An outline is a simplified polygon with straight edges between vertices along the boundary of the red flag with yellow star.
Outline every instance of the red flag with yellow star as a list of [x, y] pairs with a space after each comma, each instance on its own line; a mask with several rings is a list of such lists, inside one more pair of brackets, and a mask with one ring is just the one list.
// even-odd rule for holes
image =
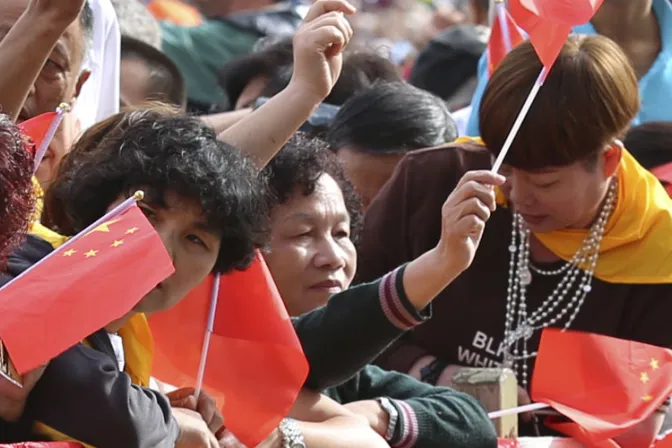
[[113, 217], [87, 232], [77, 236], [4, 286], [0, 291], [0, 336], [17, 371], [22, 374], [43, 364], [109, 323], [126, 315], [139, 301], [162, 281], [174, 272], [172, 261], [158, 235], [135, 203], [126, 211]]
[[[545, 329], [542, 335], [532, 381], [531, 394], [533, 400], [548, 404], [580, 426], [581, 438], [592, 443], [588, 446], [597, 446], [637, 425], [653, 414], [672, 393], [672, 351], [665, 348], [593, 334], [549, 329]], [[575, 438], [579, 434], [570, 434]]]

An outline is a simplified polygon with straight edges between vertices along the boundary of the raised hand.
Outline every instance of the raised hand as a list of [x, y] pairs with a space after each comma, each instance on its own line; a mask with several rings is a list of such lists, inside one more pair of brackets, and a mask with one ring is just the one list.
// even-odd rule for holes
[[31, 0], [29, 4], [28, 9], [40, 15], [42, 15], [60, 23], [69, 24], [75, 21], [79, 16], [87, 0]]
[[301, 91], [306, 95], [312, 95], [319, 103], [329, 95], [341, 72], [343, 61], [342, 51], [346, 48], [353, 34], [353, 29], [344, 16], [354, 14], [356, 10], [351, 4], [344, 0], [318, 0], [312, 6], [307, 14], [303, 24], [297, 31], [293, 41], [294, 51], [294, 70], [291, 82], [301, 87]]
[[460, 272], [466, 269], [471, 265], [485, 228], [485, 224], [496, 207], [494, 187], [504, 184], [505, 179], [501, 176], [488, 171], [473, 171], [465, 174], [442, 207], [442, 225], [441, 238], [437, 246], [439, 252], [445, 260], [449, 260], [451, 265]]

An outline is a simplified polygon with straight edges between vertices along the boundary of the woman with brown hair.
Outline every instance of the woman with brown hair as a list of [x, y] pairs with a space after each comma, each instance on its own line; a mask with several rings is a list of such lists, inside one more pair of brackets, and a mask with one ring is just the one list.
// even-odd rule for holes
[[[503, 364], [515, 370], [521, 387], [520, 400], [528, 400], [526, 391], [534, 374], [534, 362], [542, 328], [557, 327], [597, 333], [667, 347], [672, 346], [672, 333], [669, 322], [672, 300], [672, 203], [657, 180], [634, 160], [619, 141], [639, 107], [637, 80], [628, 60], [616, 44], [601, 36], [571, 37], [563, 48], [517, 136], [500, 172], [508, 179], [498, 192], [499, 207], [490, 220], [474, 263], [436, 299], [433, 320], [392, 347], [378, 362], [384, 367], [409, 372], [429, 382], [448, 386], [458, 366], [493, 367]], [[360, 251], [359, 280], [369, 280], [434, 245], [441, 229], [434, 223], [441, 209], [441, 198], [454, 189], [458, 179], [468, 170], [490, 168], [542, 66], [528, 41], [510, 52], [490, 79], [481, 104], [480, 115], [483, 142], [474, 140], [408, 154], [367, 212]], [[661, 421], [656, 417], [622, 438], [622, 446], [648, 446]], [[534, 428], [527, 427], [521, 432], [530, 434]]]

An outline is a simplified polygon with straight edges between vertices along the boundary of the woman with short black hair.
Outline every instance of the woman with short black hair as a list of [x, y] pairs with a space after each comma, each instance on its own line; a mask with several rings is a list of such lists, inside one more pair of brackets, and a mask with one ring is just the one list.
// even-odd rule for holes
[[[330, 299], [350, 287], [356, 270], [357, 256], [354, 244], [361, 219], [361, 204], [337, 159], [321, 140], [296, 134], [263, 171], [269, 176], [269, 192], [272, 198], [271, 215], [271, 243], [265, 258], [290, 315], [297, 316], [326, 305]], [[494, 428], [480, 404], [473, 398], [450, 389], [432, 386], [401, 373], [386, 371], [369, 364], [343, 384], [326, 389], [324, 393], [343, 404], [351, 411], [366, 418], [373, 429], [393, 447], [414, 446], [419, 448], [440, 447], [491, 447], [497, 443]], [[366, 300], [363, 289], [353, 288], [353, 301]], [[338, 359], [343, 355], [340, 350], [331, 354]]]

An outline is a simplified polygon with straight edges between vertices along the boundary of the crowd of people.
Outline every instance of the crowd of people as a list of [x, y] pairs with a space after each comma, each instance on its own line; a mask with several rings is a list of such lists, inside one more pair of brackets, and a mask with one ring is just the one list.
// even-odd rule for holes
[[[491, 169], [543, 65], [529, 40], [517, 45], [490, 73], [487, 46], [495, 1], [475, 0], [434, 2], [318, 0], [306, 3], [267, 0], [3, 0], [0, 11], [0, 286], [16, 278], [142, 188], [146, 195], [138, 205], [159, 236], [174, 264], [174, 273], [136, 303], [130, 314], [109, 323], [37, 369], [18, 376], [3, 350], [0, 383], [0, 444], [30, 441], [72, 441], [95, 447], [242, 447], [211, 396], [188, 388], [171, 391], [150, 373], [135, 370], [128, 348], [137, 320], [171, 309], [210, 275], [245, 270], [261, 252], [292, 320], [311, 370], [292, 410], [260, 447], [496, 447], [497, 433], [482, 403], [455, 389], [454, 378], [464, 368], [508, 367], [516, 374], [519, 404], [528, 403], [541, 333], [547, 327], [578, 330], [672, 349], [672, 106], [672, 4], [667, 0], [606, 0], [589, 23], [576, 27], [563, 46], [497, 174]], [[672, 429], [668, 399], [649, 418], [615, 438], [620, 447], [649, 448], [657, 436]], [[58, 109], [61, 121], [42, 159], [35, 162], [36, 144], [21, 123]], [[520, 415], [520, 435], [559, 435], [532, 414]]]

